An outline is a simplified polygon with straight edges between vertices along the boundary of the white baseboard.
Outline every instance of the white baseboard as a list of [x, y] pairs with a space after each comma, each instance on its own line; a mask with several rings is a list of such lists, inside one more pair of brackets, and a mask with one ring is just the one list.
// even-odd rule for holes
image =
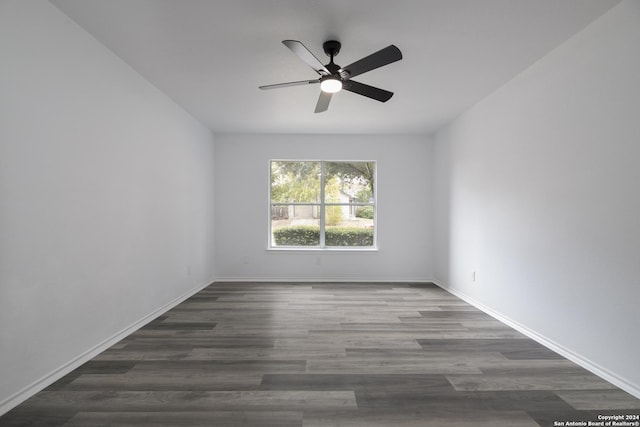
[[484, 312], [537, 342], [554, 351], [571, 361], [632, 395], [640, 399], [640, 386], [632, 383], [594, 362], [529, 328], [483, 304], [471, 297], [437, 280], [431, 280], [437, 286], [470, 304]]
[[332, 283], [336, 282], [343, 283], [363, 283], [367, 282], [372, 283], [418, 283], [433, 282], [433, 279], [423, 278], [394, 278], [384, 279], [374, 278], [340, 277], [284, 277], [280, 278], [268, 277], [219, 277], [215, 279], [215, 283], [226, 282], [243, 282], [258, 283], [262, 282], [267, 283], [279, 282], [288, 283]]
[[185, 293], [152, 312], [108, 338], [104, 340], [48, 374], [37, 380], [0, 403], [0, 416], [6, 413], [23, 402], [88, 361], [159, 316], [187, 299], [211, 284], [209, 283], [201, 285]]

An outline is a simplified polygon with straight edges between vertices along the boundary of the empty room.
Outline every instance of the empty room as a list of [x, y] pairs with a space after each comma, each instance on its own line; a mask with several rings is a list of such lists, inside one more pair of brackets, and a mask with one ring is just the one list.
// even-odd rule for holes
[[431, 427], [640, 426], [640, 11], [639, 0], [350, 0], [0, 0], [0, 426], [268, 426]]

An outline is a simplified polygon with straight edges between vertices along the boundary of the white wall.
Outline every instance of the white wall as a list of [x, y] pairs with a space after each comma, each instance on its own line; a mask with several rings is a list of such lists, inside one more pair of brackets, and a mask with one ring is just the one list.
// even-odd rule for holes
[[[216, 272], [218, 280], [381, 280], [427, 280], [431, 278], [431, 201], [430, 182], [431, 140], [425, 137], [404, 136], [324, 135], [216, 135], [215, 161], [216, 187]], [[377, 223], [379, 252], [295, 252], [267, 251], [269, 164], [269, 159], [372, 160], [377, 161]], [[243, 264], [244, 256], [249, 261]]]
[[13, 0], [0, 2], [0, 224], [0, 414], [52, 380], [106, 340], [177, 299], [187, 295], [213, 280], [213, 145], [211, 133], [45, 0]]
[[[640, 395], [640, 341], [637, 334], [640, 329], [640, 164], [640, 1], [623, 2], [437, 134], [434, 152], [436, 169], [435, 198], [436, 278], [446, 287], [511, 320], [636, 394]], [[477, 271], [477, 282], [472, 281], [472, 271]]]

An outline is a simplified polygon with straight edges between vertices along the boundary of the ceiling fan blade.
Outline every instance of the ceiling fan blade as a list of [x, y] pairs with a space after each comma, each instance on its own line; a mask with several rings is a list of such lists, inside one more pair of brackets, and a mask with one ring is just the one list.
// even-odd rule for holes
[[381, 102], [386, 102], [393, 96], [393, 92], [388, 91], [351, 80], [343, 81], [343, 89], [357, 94], [362, 95]]
[[350, 77], [356, 76], [402, 59], [402, 53], [395, 45], [391, 45], [355, 62], [343, 68], [345, 70], [349, 73]]
[[319, 74], [322, 75], [327, 75], [331, 74], [327, 68], [299, 41], [295, 40], [285, 40], [281, 42], [286, 46], [304, 62], [307, 64]]
[[299, 81], [283, 83], [267, 85], [259, 86], [259, 89], [267, 90], [270, 89], [283, 88], [281, 87], [299, 86], [312, 84], [321, 83], [320, 82], [319, 78], [318, 80], [311, 80]]
[[327, 110], [332, 97], [332, 93], [321, 91], [315, 110], [315, 113], [318, 113], [323, 112]]

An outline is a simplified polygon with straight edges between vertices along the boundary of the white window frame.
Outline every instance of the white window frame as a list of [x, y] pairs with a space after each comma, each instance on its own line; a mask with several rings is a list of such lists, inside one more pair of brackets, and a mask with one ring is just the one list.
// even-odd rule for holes
[[[267, 184], [268, 188], [267, 193], [268, 204], [267, 251], [320, 251], [322, 252], [333, 251], [363, 252], [378, 251], [377, 239], [378, 227], [378, 187], [377, 183], [378, 167], [378, 162], [375, 160], [329, 160], [325, 159], [321, 160], [315, 159], [270, 159], [267, 163]], [[354, 203], [351, 205], [360, 206], [369, 206], [373, 204], [374, 215], [373, 246], [325, 246], [325, 224], [326, 220], [325, 209], [328, 206], [344, 206], [344, 203], [325, 203], [325, 163], [375, 163], [374, 176], [374, 191], [372, 203]], [[272, 162], [316, 162], [320, 163], [321, 170], [320, 189], [320, 202], [316, 203], [302, 202], [284, 202], [272, 203], [271, 196], [271, 166]], [[273, 244], [272, 223], [272, 207], [277, 205], [286, 206], [319, 206], [320, 240], [319, 246], [277, 246]]]

